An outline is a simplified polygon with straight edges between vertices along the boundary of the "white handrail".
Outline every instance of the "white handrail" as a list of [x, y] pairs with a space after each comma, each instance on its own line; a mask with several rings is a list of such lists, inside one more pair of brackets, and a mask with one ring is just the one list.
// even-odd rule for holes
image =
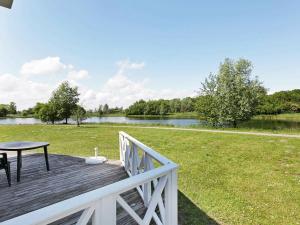
[[124, 137], [128, 139], [128, 140], [132, 142], [140, 148], [145, 152], [149, 154], [153, 158], [162, 164], [174, 163], [168, 159], [152, 149], [139, 141], [126, 133], [122, 131], [120, 131], [119, 134]]
[[[177, 165], [124, 132], [120, 132], [120, 137], [123, 137], [137, 146], [143, 151], [156, 160], [163, 164], [159, 167], [134, 175], [132, 175], [128, 178], [106, 186], [51, 205], [40, 209], [0, 223], [2, 225], [42, 225], [51, 223], [80, 211], [84, 210], [79, 224], [86, 224], [86, 221], [89, 221], [91, 216], [93, 225], [116, 225], [116, 213], [115, 208], [117, 202], [119, 201], [124, 210], [130, 214], [134, 213], [119, 195], [125, 192], [153, 182], [155, 188], [153, 196], [149, 202], [149, 207], [146, 214], [146, 218], [140, 219], [137, 214], [133, 215], [139, 224], [149, 224], [151, 217], [159, 224], [172, 225], [177, 224], [177, 174], [176, 176]], [[155, 210], [157, 204], [163, 211], [161, 218], [159, 218]], [[165, 210], [161, 197], [162, 189], [165, 189]], [[122, 149], [122, 143], [120, 143], [120, 152]]]

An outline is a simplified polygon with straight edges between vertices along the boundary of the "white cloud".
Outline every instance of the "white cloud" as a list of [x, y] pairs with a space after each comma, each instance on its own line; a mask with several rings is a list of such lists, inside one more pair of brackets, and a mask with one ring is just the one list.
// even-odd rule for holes
[[107, 103], [111, 106], [122, 106], [125, 108], [137, 101], [141, 99], [147, 100], [154, 99], [164, 99], [181, 98], [194, 95], [193, 91], [181, 90], [165, 89], [159, 90], [148, 88], [146, 84], [145, 80], [139, 81], [134, 81], [124, 75], [115, 75], [107, 81], [103, 87], [99, 91], [95, 91], [90, 89], [78, 86], [81, 93], [81, 101], [83, 105], [90, 108], [94, 108], [101, 104]]
[[43, 59], [41, 59], [33, 60], [22, 65], [20, 72], [23, 75], [27, 75], [25, 76], [32, 75], [42, 75], [53, 74], [61, 71], [65, 69], [71, 69], [74, 67], [71, 65], [66, 65], [62, 63], [59, 57], [47, 57]]
[[51, 94], [52, 88], [50, 85], [34, 82], [15, 76], [11, 74], [4, 74], [0, 76], [0, 103], [7, 103], [12, 101], [17, 103], [18, 109], [22, 109], [26, 108], [31, 107], [37, 102], [43, 102], [47, 101]]
[[128, 60], [124, 60], [117, 63], [118, 69], [116, 74], [109, 79], [99, 91], [95, 91], [81, 87], [79, 89], [82, 93], [81, 100], [84, 105], [91, 107], [96, 107], [100, 104], [104, 104], [107, 103], [111, 106], [120, 106], [127, 107], [134, 102], [141, 99], [147, 100], [152, 99], [158, 99], [163, 98], [165, 99], [180, 98], [193, 95], [193, 92], [184, 90], [177, 90], [169, 89], [157, 90], [147, 87], [148, 81], [147, 79], [143, 79], [138, 81], [130, 79], [126, 73], [130, 70], [136, 70], [144, 68], [145, 63], [135, 63]]
[[145, 63], [143, 62], [139, 63], [135, 62], [130, 62], [130, 60], [128, 59], [124, 60], [122, 60], [116, 63], [117, 67], [118, 65], [118, 70], [117, 74], [119, 75], [123, 74], [128, 70], [136, 70], [143, 69], [145, 67]]
[[0, 103], [6, 103], [13, 101], [17, 103], [18, 109], [23, 109], [34, 106], [36, 102], [46, 102], [50, 97], [53, 90], [64, 80], [68, 80], [72, 86], [78, 86], [80, 94], [80, 100], [83, 105], [88, 108], [94, 108], [101, 104], [107, 103], [111, 106], [120, 106], [127, 107], [134, 102], [141, 99], [147, 100], [165, 98], [163, 99], [180, 98], [194, 95], [193, 91], [168, 89], [154, 89], [149, 87], [149, 80], [146, 78], [142, 78], [138, 80], [130, 78], [129, 72], [133, 70], [142, 70], [145, 66], [145, 62], [132, 62], [128, 60], [119, 61], [117, 64], [117, 72], [107, 80], [104, 85], [97, 90], [91, 88], [83, 85], [79, 81], [90, 77], [88, 71], [83, 69], [79, 70], [75, 70], [73, 66], [62, 64], [59, 57], [49, 57], [39, 60], [34, 60], [23, 65], [20, 71], [22, 75], [29, 73], [34, 75], [37, 74], [49, 74], [61, 71], [61, 78], [54, 83], [38, 82], [31, 81], [29, 76], [24, 76], [8, 74], [0, 75]]
[[89, 78], [89, 74], [87, 70], [80, 70], [78, 71], [72, 70], [68, 73], [68, 77], [67, 78], [71, 80], [80, 80], [84, 79]]

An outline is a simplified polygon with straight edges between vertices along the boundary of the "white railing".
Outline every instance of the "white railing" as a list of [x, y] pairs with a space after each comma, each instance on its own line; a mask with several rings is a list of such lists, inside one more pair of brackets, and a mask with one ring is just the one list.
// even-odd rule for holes
[[[137, 140], [123, 132], [119, 132], [120, 158], [121, 162], [129, 176], [128, 178], [112, 184], [77, 196], [15, 218], [2, 222], [1, 225], [42, 225], [54, 222], [78, 212], [83, 211], [76, 225], [86, 225], [91, 219], [93, 225], [115, 225], [117, 221], [117, 216], [116, 207], [118, 203], [139, 225], [148, 225], [152, 220], [158, 225], [177, 225], [177, 165]], [[146, 208], [146, 214], [141, 218], [121, 196], [122, 193], [136, 188], [140, 195]]]

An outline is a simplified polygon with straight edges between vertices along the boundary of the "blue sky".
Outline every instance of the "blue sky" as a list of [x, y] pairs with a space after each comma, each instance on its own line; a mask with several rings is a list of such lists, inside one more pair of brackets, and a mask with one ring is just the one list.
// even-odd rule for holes
[[[146, 1], [114, 0], [104, 1], [46, 0], [42, 1], [34, 0], [29, 1], [15, 0], [12, 10], [0, 7], [0, 101], [5, 102], [13, 100], [22, 108], [32, 105], [37, 101], [45, 101], [60, 81], [67, 79], [81, 88], [83, 104], [92, 107], [107, 102], [112, 105], [121, 105], [126, 106], [139, 98], [169, 98], [193, 95], [208, 74], [217, 70], [220, 62], [226, 57], [237, 59], [241, 57], [251, 60], [254, 65], [254, 75], [258, 75], [270, 92], [298, 88], [300, 83], [300, 70], [299, 66], [300, 52], [300, 1], [294, 1]], [[25, 87], [29, 93], [25, 96], [20, 96], [21, 90], [9, 86], [17, 82], [20, 88]], [[27, 62], [26, 73], [22, 69]]]

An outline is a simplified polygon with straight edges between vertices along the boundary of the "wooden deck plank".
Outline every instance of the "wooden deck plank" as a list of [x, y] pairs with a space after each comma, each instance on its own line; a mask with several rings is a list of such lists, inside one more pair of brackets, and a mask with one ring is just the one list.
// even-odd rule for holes
[[[4, 171], [0, 171], [0, 193], [1, 197], [0, 212], [0, 222], [32, 211], [78, 195], [113, 183], [128, 177], [125, 171], [118, 161], [109, 161], [106, 163], [98, 165], [86, 165], [83, 158], [61, 155], [49, 155], [50, 171], [47, 172], [43, 154], [32, 154], [23, 156], [23, 165], [21, 175], [21, 182], [16, 183], [16, 157], [10, 157], [12, 174], [12, 186], [8, 187]], [[121, 195], [135, 211], [141, 216], [146, 212], [141, 199], [136, 190], [131, 190]], [[117, 214], [118, 224], [135, 224], [134, 220], [121, 208], [117, 207]], [[78, 213], [55, 223], [56, 224], [74, 224], [80, 215]]]

